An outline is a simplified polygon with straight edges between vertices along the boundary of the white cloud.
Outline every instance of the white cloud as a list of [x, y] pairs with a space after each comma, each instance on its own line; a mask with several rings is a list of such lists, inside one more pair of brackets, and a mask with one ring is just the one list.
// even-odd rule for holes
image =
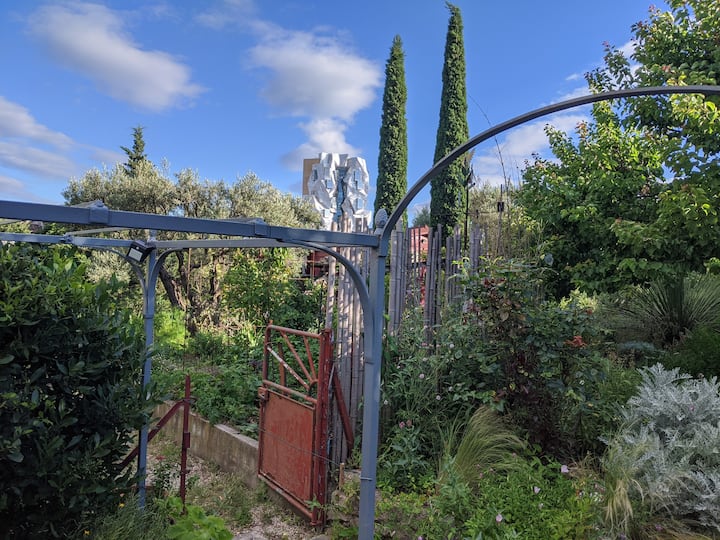
[[23, 183], [13, 178], [8, 177], [0, 174], [0, 194], [6, 195], [17, 196], [23, 195], [27, 193]]
[[381, 72], [377, 65], [344, 48], [339, 41], [306, 32], [293, 32], [278, 30], [263, 39], [261, 43], [251, 49], [251, 59], [254, 66], [269, 70], [271, 76], [262, 91], [263, 97], [274, 107], [286, 113], [296, 116], [309, 116], [314, 119], [330, 117], [349, 120], [359, 111], [370, 105], [375, 98], [375, 90], [381, 85]]
[[304, 143], [292, 151], [282, 156], [281, 161], [288, 169], [297, 171], [302, 170], [303, 159], [310, 157], [315, 157], [321, 152], [345, 153], [357, 157], [361, 151], [346, 142], [344, 132], [348, 128], [344, 122], [328, 118], [320, 118], [298, 125], [308, 136], [308, 141]]
[[72, 145], [72, 139], [66, 135], [62, 133], [54, 131], [37, 122], [26, 108], [5, 98], [0, 95], [0, 137], [28, 138], [62, 148], [66, 148]]
[[114, 150], [110, 150], [92, 147], [91, 150], [90, 159], [95, 162], [100, 163], [112, 167], [118, 163], [123, 163], [127, 160], [127, 156], [123, 153]]
[[563, 95], [558, 98], [556, 102], [560, 102], [580, 97], [585, 96], [590, 94], [589, 88], [586, 86], [581, 86], [583, 87], [578, 87]]
[[26, 171], [41, 175], [50, 178], [66, 178], [74, 174], [76, 168], [74, 163], [69, 159], [62, 155], [37, 148], [30, 147], [26, 145], [0, 141], [0, 166]]
[[360, 151], [345, 140], [345, 133], [357, 113], [371, 104], [375, 98], [375, 90], [381, 85], [381, 71], [375, 64], [354, 54], [335, 39], [304, 32], [290, 32], [263, 24], [266, 30], [262, 41], [251, 50], [252, 66], [269, 70], [269, 78], [261, 94], [273, 108], [283, 114], [309, 118], [298, 126], [307, 134], [308, 141], [282, 157], [283, 164], [294, 171], [301, 168], [303, 158], [315, 156], [320, 152], [333, 152], [359, 155]]
[[229, 25], [242, 24], [252, 17], [255, 12], [255, 6], [253, 0], [225, 0], [220, 7], [211, 8], [195, 17], [201, 25], [216, 29], [222, 29]]
[[[503, 139], [499, 140], [499, 152], [495, 143], [486, 150], [476, 154], [473, 160], [473, 170], [481, 182], [496, 185], [504, 184], [504, 175], [514, 180], [518, 180], [517, 175], [526, 160], [531, 160], [534, 153], [541, 154], [549, 150], [545, 128], [549, 124], [562, 131], [573, 131], [578, 123], [590, 120], [587, 116], [580, 114], [557, 114], [548, 119], [523, 125], [509, 132]], [[495, 141], [488, 141], [488, 145]]]
[[60, 5], [50, 5], [39, 8], [31, 17], [30, 26], [32, 33], [45, 44], [56, 59], [69, 68], [93, 80], [100, 90], [114, 98], [154, 111], [160, 111], [180, 104], [199, 95], [204, 89], [191, 81], [190, 69], [166, 52], [142, 50], [124, 31], [124, 21], [118, 13], [98, 4], [86, 3], [71, 3]]
[[345, 140], [345, 134], [357, 113], [371, 105], [376, 98], [376, 90], [382, 85], [382, 72], [377, 64], [360, 56], [342, 39], [337, 31], [326, 27], [316, 27], [309, 31], [288, 30], [257, 16], [255, 3], [251, 0], [227, 0], [203, 13], [195, 19], [202, 24], [217, 29], [233, 26], [256, 36], [257, 43], [248, 50], [247, 66], [262, 73], [266, 80], [259, 94], [272, 108], [275, 115], [298, 117], [306, 119], [297, 125], [308, 137], [308, 141], [281, 157], [283, 164], [294, 170], [301, 170], [303, 158], [316, 156], [320, 151], [359, 154], [359, 150]]
[[637, 44], [636, 40], [630, 40], [617, 49], [628, 59], [634, 54]]

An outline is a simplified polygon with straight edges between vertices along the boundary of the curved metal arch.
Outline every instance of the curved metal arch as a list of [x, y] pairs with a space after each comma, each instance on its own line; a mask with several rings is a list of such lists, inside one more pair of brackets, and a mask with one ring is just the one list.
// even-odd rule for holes
[[380, 241], [380, 249], [386, 254], [388, 249], [390, 234], [410, 203], [435, 175], [457, 158], [479, 144], [503, 132], [535, 119], [557, 112], [597, 102], [630, 97], [654, 95], [689, 94], [720, 95], [720, 86], [692, 85], [694, 86], [669, 86], [641, 87], [604, 92], [571, 99], [533, 110], [496, 125], [473, 137], [450, 152], [436, 163], [415, 183], [393, 211], [384, 227]]
[[601, 93], [575, 98], [533, 110], [496, 125], [473, 137], [453, 150], [431, 167], [411, 188], [396, 207], [379, 233], [379, 245], [373, 249], [376, 258], [371, 269], [372, 280], [370, 297], [373, 303], [373, 319], [376, 325], [372, 327], [371, 338], [366, 344], [368, 351], [377, 352], [377, 360], [367, 367], [365, 374], [363, 435], [358, 530], [360, 540], [372, 540], [374, 533], [375, 503], [375, 484], [379, 422], [380, 380], [382, 341], [382, 324], [385, 266], [384, 262], [388, 253], [390, 236], [393, 230], [410, 203], [437, 173], [458, 157], [479, 144], [503, 132], [532, 120], [560, 111], [592, 103], [614, 99], [648, 95], [692, 94], [720, 95], [720, 86], [675, 86], [634, 88]]

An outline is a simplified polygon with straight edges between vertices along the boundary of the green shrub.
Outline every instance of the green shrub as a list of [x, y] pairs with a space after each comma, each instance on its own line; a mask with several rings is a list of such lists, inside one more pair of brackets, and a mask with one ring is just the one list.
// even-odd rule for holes
[[655, 515], [690, 524], [697, 524], [716, 533], [720, 533], [720, 426], [720, 387], [716, 379], [694, 379], [676, 369], [666, 370], [659, 364], [642, 370], [642, 382], [636, 395], [630, 399], [623, 411], [624, 425], [611, 440], [603, 463], [606, 474], [607, 493], [606, 516], [610, 526], [626, 535], [642, 514]]
[[701, 327], [691, 332], [674, 351], [664, 357], [662, 363], [669, 369], [677, 367], [683, 372], [696, 376], [703, 376], [707, 378], [720, 375], [720, 333], [713, 329]]
[[233, 365], [212, 365], [193, 363], [185, 366], [179, 365], [174, 361], [162, 358], [156, 364], [154, 376], [157, 392], [169, 399], [180, 399], [184, 394], [184, 377], [189, 374], [191, 381], [191, 393], [196, 399], [192, 409], [211, 422], [231, 424], [244, 434], [252, 436], [257, 434], [257, 420], [258, 414], [257, 395], [261, 380], [259, 372], [245, 360], [239, 360]]
[[217, 516], [207, 514], [201, 507], [191, 504], [183, 505], [181, 500], [175, 496], [159, 502], [164, 504], [165, 509], [173, 523], [167, 530], [167, 539], [172, 540], [231, 540], [234, 536], [227, 528], [223, 519]]
[[113, 302], [112, 285], [87, 283], [84, 259], [77, 251], [64, 247], [39, 249], [26, 246], [0, 245], [0, 536], [6, 538], [62, 536], [73, 529], [86, 513], [100, 507], [116, 507], [119, 490], [130, 490], [132, 478], [120, 468], [118, 461], [128, 450], [135, 432], [148, 418], [148, 405], [141, 387], [140, 373], [144, 358], [144, 339], [138, 325]]
[[536, 457], [505, 475], [491, 472], [484, 475], [479, 484], [478, 495], [475, 501], [476, 512], [466, 523], [465, 537], [487, 539], [518, 538], [525, 540], [564, 540], [589, 538], [596, 525], [596, 509], [600, 496], [599, 487], [591, 482], [584, 486], [570, 477], [568, 468], [557, 463], [544, 464]]

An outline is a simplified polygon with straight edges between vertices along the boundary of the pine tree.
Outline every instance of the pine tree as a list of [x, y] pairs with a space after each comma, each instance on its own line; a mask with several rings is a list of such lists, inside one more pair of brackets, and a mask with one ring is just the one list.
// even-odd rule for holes
[[[459, 8], [447, 2], [451, 15], [449, 21], [446, 42], [442, 81], [443, 81], [439, 124], [437, 135], [434, 162], [438, 161], [469, 138], [469, 131], [467, 120], [466, 73], [463, 36], [463, 24]], [[442, 225], [445, 234], [450, 234], [454, 226], [462, 221], [465, 209], [466, 185], [469, 170], [467, 160], [461, 156], [431, 180], [431, 226]]]
[[128, 161], [123, 165], [128, 175], [135, 177], [138, 175], [140, 164], [148, 160], [144, 150], [143, 126], [138, 126], [133, 129], [133, 145], [132, 150], [122, 145], [121, 148], [128, 157]]
[[407, 131], [406, 110], [407, 93], [405, 80], [404, 55], [400, 36], [395, 36], [385, 70], [385, 85], [383, 99], [382, 118], [379, 147], [377, 189], [374, 206], [375, 214], [380, 208], [385, 208], [389, 215], [405, 194], [407, 189]]

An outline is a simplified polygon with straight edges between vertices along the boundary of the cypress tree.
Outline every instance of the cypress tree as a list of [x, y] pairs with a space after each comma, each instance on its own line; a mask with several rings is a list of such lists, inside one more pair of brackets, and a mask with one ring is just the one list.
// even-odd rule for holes
[[132, 150], [122, 145], [121, 148], [126, 154], [128, 158], [127, 162], [123, 165], [126, 171], [131, 177], [136, 177], [139, 170], [139, 165], [143, 162], [148, 160], [144, 150], [145, 145], [142, 126], [138, 126], [133, 129], [133, 145]]
[[[443, 81], [439, 123], [437, 134], [434, 162], [438, 161], [469, 138], [469, 131], [467, 121], [466, 73], [463, 36], [463, 24], [459, 8], [447, 2], [451, 14], [447, 32], [442, 80]], [[466, 158], [460, 157], [431, 180], [431, 199], [430, 210], [432, 226], [442, 225], [444, 234], [450, 234], [454, 226], [461, 222], [465, 210], [466, 184], [469, 170]]]
[[400, 36], [395, 36], [386, 65], [378, 161], [377, 189], [374, 206], [375, 214], [381, 208], [385, 208], [389, 215], [405, 194], [407, 189], [407, 132], [406, 109], [407, 93], [405, 80], [404, 55]]

